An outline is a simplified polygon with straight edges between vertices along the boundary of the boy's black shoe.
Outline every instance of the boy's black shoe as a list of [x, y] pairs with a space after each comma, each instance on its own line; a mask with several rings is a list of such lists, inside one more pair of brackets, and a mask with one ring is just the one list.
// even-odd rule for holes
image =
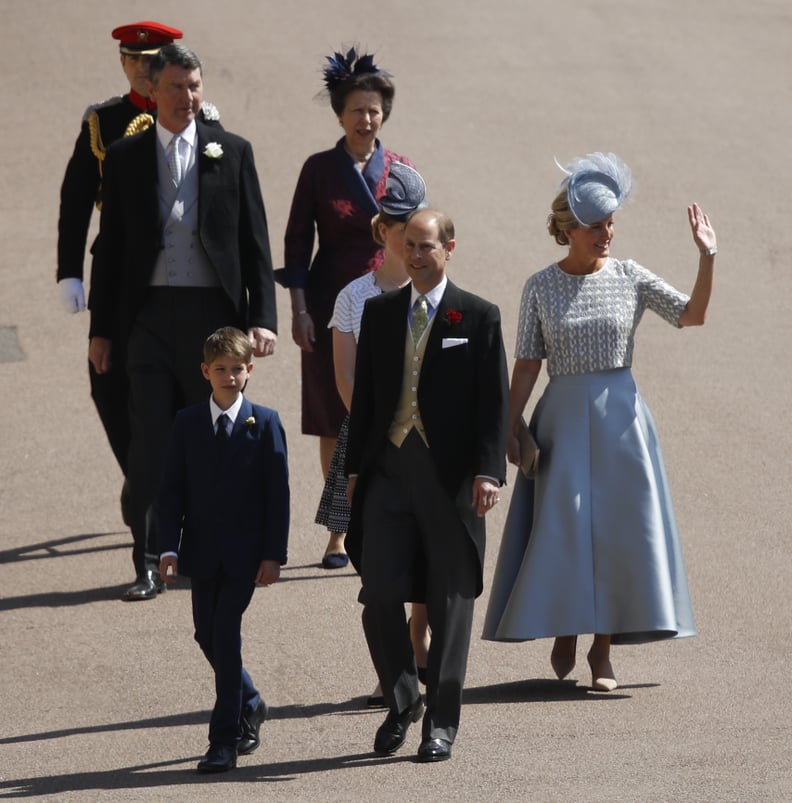
[[198, 773], [218, 773], [227, 771], [236, 767], [236, 749], [232, 746], [214, 744], [210, 744], [209, 749], [205, 755], [199, 762], [196, 769]]
[[266, 719], [268, 714], [268, 707], [262, 699], [255, 709], [250, 709], [243, 711], [240, 722], [240, 740], [237, 745], [236, 751], [238, 755], [246, 755], [251, 753], [259, 747], [260, 743], [260, 738], [259, 734], [261, 726]]

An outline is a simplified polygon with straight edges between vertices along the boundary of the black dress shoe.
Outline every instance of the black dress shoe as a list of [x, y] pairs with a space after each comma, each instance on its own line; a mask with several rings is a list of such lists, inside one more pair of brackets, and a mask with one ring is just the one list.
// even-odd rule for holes
[[438, 738], [424, 738], [418, 750], [417, 756], [419, 762], [436, 762], [450, 759], [451, 755], [451, 743], [446, 740]]
[[158, 571], [148, 570], [138, 576], [134, 584], [127, 589], [124, 595], [127, 600], [138, 600], [153, 599], [160, 593], [165, 592], [165, 584], [162, 580]]
[[218, 773], [227, 771], [236, 767], [236, 751], [234, 746], [214, 744], [210, 744], [209, 750], [199, 762], [196, 769], [198, 773]]
[[240, 740], [237, 744], [236, 751], [238, 755], [246, 755], [256, 750], [260, 744], [260, 737], [259, 733], [262, 723], [266, 720], [268, 713], [268, 707], [262, 699], [256, 708], [243, 711], [240, 722]]
[[404, 743], [409, 725], [419, 720], [424, 712], [423, 700], [419, 697], [404, 711], [399, 714], [389, 713], [385, 720], [376, 733], [374, 745], [374, 752], [379, 755], [390, 755], [397, 751]]

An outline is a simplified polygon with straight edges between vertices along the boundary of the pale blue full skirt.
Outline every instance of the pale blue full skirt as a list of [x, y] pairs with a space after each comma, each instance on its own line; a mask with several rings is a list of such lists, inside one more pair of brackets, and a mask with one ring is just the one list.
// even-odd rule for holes
[[531, 426], [541, 451], [537, 478], [530, 482], [518, 471], [502, 539], [482, 635], [486, 640], [511, 641], [591, 633], [611, 634], [613, 643], [635, 643], [696, 635], [681, 548], [667, 479], [654, 421], [639, 393], [629, 368], [552, 378], [532, 415]]

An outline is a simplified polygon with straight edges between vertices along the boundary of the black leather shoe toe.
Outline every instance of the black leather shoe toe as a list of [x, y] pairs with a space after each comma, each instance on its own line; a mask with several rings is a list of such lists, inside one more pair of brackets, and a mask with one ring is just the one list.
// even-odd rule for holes
[[451, 743], [446, 740], [438, 738], [424, 738], [418, 750], [418, 761], [423, 762], [434, 762], [448, 760], [451, 756]]
[[262, 699], [259, 704], [255, 709], [243, 711], [240, 723], [240, 741], [238, 742], [236, 751], [238, 755], [246, 755], [256, 750], [260, 744], [260, 729], [268, 714], [268, 707]]
[[374, 745], [374, 752], [379, 755], [390, 755], [397, 751], [404, 743], [409, 725], [419, 720], [424, 712], [423, 700], [419, 697], [404, 711], [399, 714], [389, 713], [385, 720], [376, 733]]
[[139, 600], [152, 599], [165, 590], [165, 584], [161, 579], [158, 571], [148, 570], [138, 576], [134, 584], [127, 589], [124, 595], [127, 600]]
[[196, 769], [198, 773], [218, 773], [227, 771], [236, 767], [236, 752], [235, 747], [231, 746], [215, 744], [211, 744], [206, 754], [199, 762]]

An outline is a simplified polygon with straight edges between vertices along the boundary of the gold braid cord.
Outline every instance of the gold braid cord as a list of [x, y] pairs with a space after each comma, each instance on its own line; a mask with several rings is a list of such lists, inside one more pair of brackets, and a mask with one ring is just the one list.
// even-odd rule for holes
[[[95, 109], [88, 117], [91, 151], [98, 161], [100, 180], [103, 174], [103, 164], [106, 154], [101, 135], [99, 117]], [[128, 125], [123, 136], [128, 137], [143, 131], [155, 123], [153, 116], [144, 112], [136, 116]], [[96, 205], [97, 209], [101, 210], [101, 202], [100, 198], [101, 184], [98, 189]]]
[[143, 131], [150, 127], [155, 122], [152, 115], [144, 112], [136, 116], [128, 125], [123, 136], [126, 137], [134, 135]]
[[99, 172], [101, 177], [102, 173], [103, 163], [106, 153], [102, 140], [98, 113], [94, 110], [89, 114], [87, 122], [88, 122], [90, 137], [90, 145], [92, 152], [99, 162]]

